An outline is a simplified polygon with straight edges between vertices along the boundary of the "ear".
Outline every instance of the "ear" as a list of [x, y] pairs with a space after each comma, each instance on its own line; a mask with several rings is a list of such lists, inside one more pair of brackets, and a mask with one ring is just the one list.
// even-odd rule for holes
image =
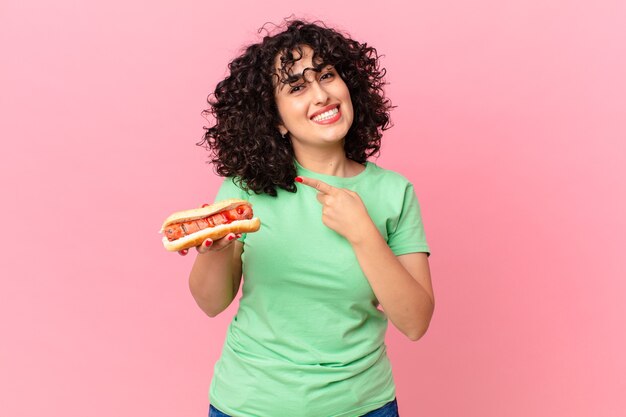
[[288, 130], [283, 124], [279, 124], [277, 127], [281, 135], [281, 136], [285, 136], [288, 132]]

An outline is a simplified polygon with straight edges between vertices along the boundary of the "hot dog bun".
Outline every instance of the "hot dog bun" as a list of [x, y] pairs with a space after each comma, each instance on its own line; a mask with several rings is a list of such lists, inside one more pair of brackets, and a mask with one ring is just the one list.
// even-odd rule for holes
[[[169, 241], [165, 235], [162, 240], [165, 248], [169, 251], [178, 251], [200, 245], [205, 240], [209, 238], [215, 240], [223, 237], [230, 233], [248, 233], [257, 231], [260, 227], [260, 218], [253, 218], [244, 220], [235, 220], [230, 223], [206, 228], [172, 241]], [[169, 216], [164, 222], [160, 232], [162, 233], [167, 226], [177, 223], [205, 218], [223, 211], [232, 209], [241, 205], [251, 205], [246, 200], [234, 199], [228, 199], [200, 208], [176, 212]]]

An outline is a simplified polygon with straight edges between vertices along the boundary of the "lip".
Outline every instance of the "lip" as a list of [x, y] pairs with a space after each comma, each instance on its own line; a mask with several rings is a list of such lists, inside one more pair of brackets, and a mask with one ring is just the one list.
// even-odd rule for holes
[[312, 114], [310, 117], [311, 120], [315, 117], [319, 115], [335, 108], [339, 108], [339, 104], [333, 104], [331, 105], [325, 106], [325, 107]]

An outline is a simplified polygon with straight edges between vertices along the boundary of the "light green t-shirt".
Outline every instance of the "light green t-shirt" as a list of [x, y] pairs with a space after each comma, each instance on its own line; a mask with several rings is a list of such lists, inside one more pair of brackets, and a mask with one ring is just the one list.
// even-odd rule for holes
[[[255, 216], [261, 219], [260, 231], [242, 236], [243, 285], [239, 308], [229, 327], [220, 359], [216, 363], [210, 390], [210, 401], [215, 407], [234, 417], [355, 417], [378, 408], [395, 398], [395, 387], [384, 341], [387, 324], [386, 315], [377, 308], [378, 302], [347, 240], [323, 224], [321, 218], [321, 204], [317, 201], [315, 189], [299, 184], [296, 194], [279, 189], [277, 197], [244, 192], [227, 177], [216, 196], [216, 201], [228, 198], [241, 198], [251, 202]], [[359, 194], [378, 229], [396, 255], [417, 252], [430, 252], [426, 241], [418, 202], [412, 185], [403, 176], [368, 162], [364, 171], [354, 177], [344, 178], [314, 173], [297, 164], [298, 175], [319, 179], [333, 186], [351, 189]]]

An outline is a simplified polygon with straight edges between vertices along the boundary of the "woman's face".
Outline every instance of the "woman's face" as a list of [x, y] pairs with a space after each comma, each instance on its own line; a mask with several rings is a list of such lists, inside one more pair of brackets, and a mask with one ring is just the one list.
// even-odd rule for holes
[[[302, 46], [303, 56], [293, 64], [289, 75], [299, 78], [289, 84], [278, 82], [275, 91], [275, 98], [280, 118], [282, 122], [278, 127], [282, 135], [288, 132], [295, 149], [302, 146], [311, 147], [327, 147], [339, 144], [343, 147], [343, 141], [353, 121], [353, 108], [348, 88], [333, 66], [325, 65], [319, 73], [313, 70], [317, 63], [312, 62], [313, 50], [307, 46]], [[280, 55], [275, 60], [276, 71], [280, 75]], [[294, 51], [296, 57], [298, 52]]]

